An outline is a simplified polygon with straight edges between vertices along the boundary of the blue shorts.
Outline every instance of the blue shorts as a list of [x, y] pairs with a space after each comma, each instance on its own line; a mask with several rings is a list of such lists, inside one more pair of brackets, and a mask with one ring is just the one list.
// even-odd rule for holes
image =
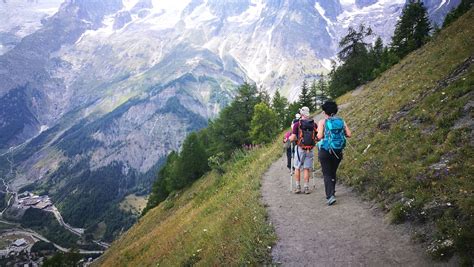
[[314, 153], [314, 149], [309, 150], [305, 150], [298, 146], [295, 150], [294, 159], [294, 167], [299, 169], [303, 168], [304, 169], [312, 169], [313, 167]]

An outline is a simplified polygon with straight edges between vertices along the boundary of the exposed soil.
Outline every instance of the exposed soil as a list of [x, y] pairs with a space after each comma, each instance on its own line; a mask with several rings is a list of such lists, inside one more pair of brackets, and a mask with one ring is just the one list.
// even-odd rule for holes
[[[272, 254], [274, 263], [286, 266], [426, 266], [443, 265], [443, 263], [435, 263], [430, 260], [421, 246], [412, 242], [411, 236], [404, 226], [389, 224], [380, 210], [374, 209], [372, 204], [361, 200], [358, 196], [347, 187], [339, 184], [336, 187], [337, 202], [332, 206], [327, 206], [324, 191], [323, 181], [320, 176], [315, 178], [316, 187], [310, 195], [290, 193], [290, 175], [286, 165], [286, 157], [282, 157], [272, 165], [264, 176], [262, 187], [263, 202], [268, 206], [270, 220], [274, 226], [279, 239], [273, 249]], [[310, 181], [311, 187], [314, 181]]]

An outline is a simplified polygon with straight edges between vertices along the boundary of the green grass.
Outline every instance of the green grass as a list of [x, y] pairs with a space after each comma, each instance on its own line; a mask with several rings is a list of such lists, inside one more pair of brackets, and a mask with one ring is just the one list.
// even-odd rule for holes
[[[425, 226], [430, 230], [414, 236], [414, 240], [426, 242], [427, 251], [439, 259], [444, 259], [457, 252], [467, 265], [472, 258], [474, 239], [474, 198], [472, 129], [464, 127], [453, 127], [468, 115], [472, 118], [472, 109], [465, 111], [466, 103], [472, 100], [474, 78], [472, 66], [447, 85], [440, 83], [455, 69], [470, 56], [474, 55], [474, 11], [472, 10], [439, 34], [434, 40], [421, 49], [414, 52], [374, 81], [366, 85], [364, 90], [355, 97], [349, 93], [338, 99], [339, 104], [349, 104], [341, 113], [353, 130], [354, 137], [350, 140], [339, 174], [344, 182], [360, 191], [364, 196], [377, 201], [389, 212], [394, 223], [400, 223], [409, 220]], [[260, 179], [271, 163], [281, 155], [281, 144], [277, 141], [272, 145], [247, 153], [236, 153], [233, 160], [225, 165], [223, 174], [211, 172], [186, 189], [171, 196], [157, 207], [151, 210], [134, 226], [111, 246], [96, 264], [104, 266], [185, 266], [258, 265], [271, 264], [270, 249], [276, 238], [272, 228], [268, 224], [266, 211], [260, 201]]]
[[164, 266], [197, 265], [201, 266], [238, 265], [271, 263], [270, 248], [276, 239], [272, 227], [268, 224], [266, 211], [260, 201], [260, 179], [271, 163], [281, 155], [281, 142], [276, 142], [270, 146], [244, 153], [236, 153], [231, 161], [224, 166], [225, 173], [221, 175], [216, 172], [211, 172], [196, 182], [192, 187], [172, 195], [157, 207], [149, 211], [140, 221], [118, 240], [111, 247], [100, 259], [99, 265], [106, 266]]
[[[367, 197], [381, 202], [390, 213], [393, 224], [408, 221], [434, 226], [426, 235], [428, 252], [438, 259], [446, 259], [457, 252], [465, 263], [471, 262], [474, 257], [474, 168], [473, 137], [472, 128], [461, 123], [465, 120], [472, 120], [472, 108], [468, 109], [468, 102], [473, 101], [474, 69], [472, 65], [459, 75], [449, 75], [469, 57], [474, 56], [474, 11], [472, 10], [465, 16], [442, 32], [423, 48], [414, 52], [375, 81], [367, 85], [361, 95], [353, 96], [349, 93], [339, 99], [341, 103], [351, 103], [342, 113], [354, 130], [354, 138], [350, 140], [350, 144], [340, 171], [340, 175], [344, 182], [356, 188]], [[370, 148], [363, 152], [370, 143]]]

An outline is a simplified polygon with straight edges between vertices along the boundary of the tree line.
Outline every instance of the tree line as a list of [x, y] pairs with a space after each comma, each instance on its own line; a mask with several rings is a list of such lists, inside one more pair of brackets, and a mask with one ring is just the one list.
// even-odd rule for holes
[[[386, 70], [397, 63], [411, 52], [421, 47], [431, 40], [433, 34], [437, 34], [440, 31], [436, 25], [432, 26], [428, 17], [427, 11], [422, 1], [416, 0], [409, 0], [403, 9], [399, 20], [396, 25], [393, 36], [389, 45], [385, 46], [381, 38], [377, 37], [374, 45], [364, 41], [373, 35], [371, 28], [361, 24], [358, 29], [349, 26], [347, 35], [340, 40], [339, 45], [341, 49], [337, 55], [338, 60], [341, 64], [337, 65], [334, 61], [329, 76], [328, 95], [334, 98], [338, 97], [378, 77]], [[443, 28], [447, 26], [466, 12], [473, 6], [474, 0], [462, 0], [459, 6], [448, 13], [443, 24]]]
[[191, 133], [184, 140], [180, 151], [172, 151], [168, 156], [165, 163], [158, 173], [158, 177], [153, 184], [150, 196], [143, 214], [163, 201], [173, 192], [189, 186], [207, 172], [213, 169], [219, 172], [223, 171], [222, 164], [231, 157], [236, 150], [243, 149], [272, 142], [278, 133], [289, 128], [292, 120], [302, 106], [307, 106], [313, 110], [327, 99], [328, 82], [322, 74], [318, 81], [314, 80], [310, 87], [304, 80], [298, 100], [292, 103], [277, 90], [272, 99], [263, 88], [258, 89], [255, 84], [245, 83], [237, 88], [237, 95], [231, 104], [222, 110], [216, 119], [209, 121], [208, 126], [200, 131]]
[[[281, 109], [286, 109], [288, 101], [280, 96], [272, 101], [267, 93], [263, 90], [258, 90], [256, 85], [245, 83], [237, 89], [237, 95], [232, 103], [221, 111], [216, 119], [210, 121], [207, 127], [197, 132], [190, 133], [183, 142], [181, 151], [173, 151], [168, 156], [166, 162], [158, 173], [158, 177], [154, 183], [148, 202], [143, 214], [166, 199], [170, 193], [189, 186], [212, 168], [222, 172], [222, 163], [229, 159], [235, 150], [259, 144], [264, 144], [272, 141], [283, 126], [277, 118], [285, 112]], [[276, 110], [272, 102], [279, 106]]]
[[[238, 88], [237, 95], [232, 103], [221, 111], [216, 119], [210, 121], [207, 127], [197, 132], [191, 133], [184, 140], [181, 151], [174, 151], [169, 154], [153, 185], [148, 202], [143, 214], [163, 201], [173, 192], [184, 188], [190, 185], [211, 169], [223, 172], [222, 163], [229, 159], [235, 150], [242, 149], [247, 146], [264, 144], [271, 142], [280, 131], [288, 128], [295, 115], [303, 105], [313, 110], [318, 109], [322, 103], [330, 98], [335, 98], [377, 77], [412, 51], [417, 49], [430, 40], [430, 33], [432, 29], [428, 18], [426, 9], [421, 1], [410, 0], [404, 7], [389, 46], [384, 45], [382, 40], [379, 36], [373, 45], [365, 42], [365, 39], [373, 34], [371, 28], [361, 25], [357, 30], [351, 27], [339, 43], [341, 49], [337, 56], [342, 63], [338, 66], [334, 63], [331, 71], [328, 76], [320, 74], [317, 80], [313, 80], [310, 85], [305, 79], [301, 86], [301, 92], [297, 101], [291, 103], [277, 90], [272, 99], [264, 89], [259, 90], [255, 84], [245, 83]], [[450, 22], [459, 17], [472, 6], [472, 0], [463, 0], [460, 6], [449, 14]]]

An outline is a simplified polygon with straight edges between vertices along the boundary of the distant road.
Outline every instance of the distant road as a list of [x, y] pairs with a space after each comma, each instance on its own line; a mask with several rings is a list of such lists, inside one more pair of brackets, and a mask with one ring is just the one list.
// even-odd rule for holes
[[[34, 231], [30, 229], [21, 229], [23, 230], [18, 229], [14, 229], [14, 230], [9, 231], [2, 234], [3, 235], [15, 235], [20, 234], [25, 235], [29, 235], [38, 240], [40, 240], [46, 242], [51, 243], [59, 250], [63, 252], [68, 252], [71, 250], [70, 249], [60, 246], [49, 240], [45, 237]], [[94, 251], [80, 249], [77, 253], [84, 254], [101, 254], [105, 251], [99, 250], [92, 250]]]
[[8, 199], [6, 207], [1, 211], [0, 212], [0, 217], [2, 216], [6, 209], [10, 206], [12, 198], [15, 198], [16, 200], [16, 193], [10, 190], [8, 183], [5, 182], [4, 178], [0, 178], [5, 188], [5, 193], [10, 194], [10, 198]]
[[[67, 230], [76, 235], [80, 237], [84, 234], [84, 228], [77, 228], [73, 227], [65, 222], [62, 216], [54, 204], [49, 208], [43, 210], [53, 213], [59, 224]], [[6, 207], [0, 212], [0, 218], [2, 217], [4, 212], [10, 207], [12, 203], [12, 198], [16, 203], [18, 200], [18, 196], [17, 192], [11, 191], [9, 186], [7, 182], [6, 182], [4, 178], [0, 178], [0, 179], [4, 186], [7, 194], [10, 194]], [[13, 147], [11, 147], [4, 153], [0, 155], [3, 156], [7, 154], [12, 152], [18, 148], [28, 143], [32, 139], [29, 139], [23, 143]], [[95, 240], [92, 242], [106, 249], [110, 247], [110, 244], [100, 241]], [[13, 163], [7, 156], [6, 158], [10, 164], [10, 175], [13, 171]]]
[[64, 220], [58, 209], [53, 205], [50, 209], [45, 210], [45, 211], [52, 212], [61, 226], [62, 226], [69, 231], [74, 234], [78, 236], [82, 236], [84, 233], [84, 229], [82, 228], [75, 228], [64, 222]]

